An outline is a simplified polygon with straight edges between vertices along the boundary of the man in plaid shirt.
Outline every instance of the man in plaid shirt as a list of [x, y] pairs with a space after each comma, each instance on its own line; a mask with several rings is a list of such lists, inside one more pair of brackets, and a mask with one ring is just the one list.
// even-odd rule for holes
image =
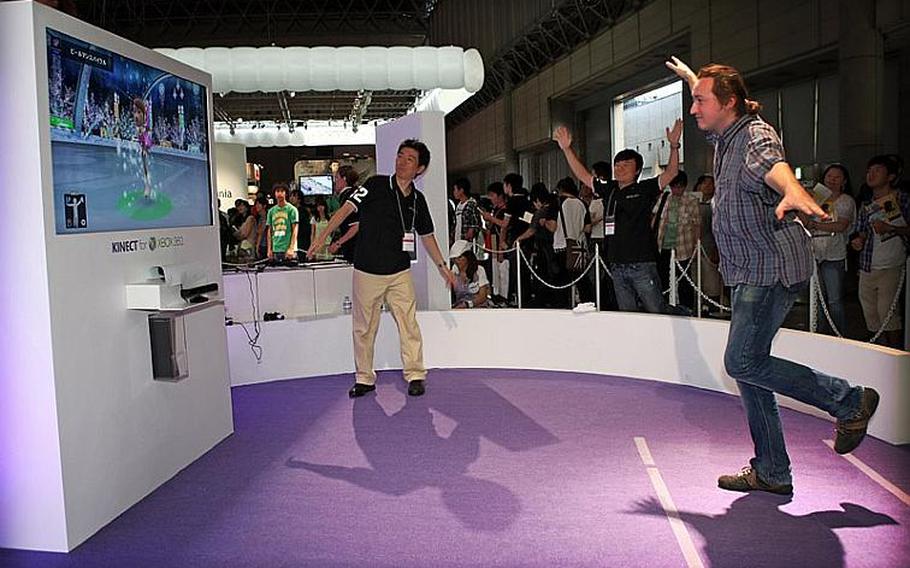
[[736, 68], [714, 64], [702, 67], [697, 75], [675, 57], [666, 65], [689, 84], [693, 100], [690, 112], [715, 145], [714, 172], [716, 187], [713, 227], [720, 256], [720, 268], [726, 284], [733, 287], [731, 322], [724, 362], [727, 373], [737, 381], [754, 445], [755, 456], [739, 474], [721, 476], [717, 481], [720, 488], [735, 491], [766, 491], [779, 494], [792, 494], [792, 477], [775, 396], [777, 392], [826, 411], [837, 419], [835, 450], [839, 453], [850, 453], [864, 438], [869, 420], [877, 408], [879, 396], [873, 389], [859, 387], [805, 366], [770, 355], [772, 341], [813, 270], [808, 237], [802, 226], [786, 219], [788, 211], [828, 218], [794, 177], [776, 132], [757, 115], [761, 105], [748, 99], [745, 85]]
[[872, 192], [872, 200], [860, 209], [856, 229], [857, 235], [850, 244], [855, 250], [860, 251], [859, 264], [860, 271], [859, 286], [859, 296], [868, 330], [874, 334], [884, 326], [884, 337], [891, 347], [901, 347], [901, 320], [899, 311], [895, 311], [891, 318], [887, 318], [894, 297], [899, 291], [900, 275], [906, 261], [908, 237], [910, 232], [907, 222], [910, 218], [910, 196], [894, 189], [891, 185], [897, 175], [897, 164], [887, 156], [875, 156], [867, 164], [866, 183]]
[[[698, 241], [701, 235], [701, 208], [696, 194], [687, 192], [688, 176], [683, 170], [669, 184], [670, 192], [657, 223], [658, 228], [657, 243], [660, 253], [660, 266], [665, 287], [670, 285], [671, 263], [671, 251], [676, 250], [676, 261], [684, 267], [697, 251]], [[679, 303], [689, 309], [694, 309], [694, 290], [684, 279], [679, 282]], [[689, 263], [688, 270], [690, 278], [695, 279], [695, 268]]]
[[470, 181], [466, 178], [460, 178], [453, 183], [452, 196], [456, 200], [456, 204], [454, 240], [464, 240], [474, 244], [481, 232], [481, 218], [477, 203], [472, 194]]

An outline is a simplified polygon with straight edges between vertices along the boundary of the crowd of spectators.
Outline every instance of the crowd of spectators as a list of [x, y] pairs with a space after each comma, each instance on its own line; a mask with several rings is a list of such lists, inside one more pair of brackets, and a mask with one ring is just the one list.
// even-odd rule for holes
[[[519, 277], [522, 285], [522, 308], [572, 308], [580, 302], [595, 302], [597, 270], [600, 274], [600, 304], [602, 309], [691, 315], [697, 309], [701, 292], [703, 315], [725, 317], [719, 306], [729, 304], [729, 289], [725, 287], [718, 268], [720, 261], [712, 229], [715, 182], [711, 174], [700, 175], [695, 182], [671, 160], [657, 177], [640, 179], [644, 159], [634, 150], [622, 150], [611, 163], [600, 161], [586, 168], [572, 150], [570, 132], [558, 128], [555, 137], [574, 175], [558, 180], [553, 189], [538, 181], [527, 190], [522, 176], [512, 172], [486, 187], [479, 196], [465, 176], [452, 183], [449, 224], [450, 254], [458, 283], [452, 293], [455, 308], [517, 307]], [[897, 155], [883, 155], [870, 158], [861, 184], [855, 189], [845, 166], [833, 163], [823, 170], [816, 185], [807, 187], [830, 217], [827, 221], [803, 216], [799, 220], [811, 234], [821, 299], [817, 320], [821, 331], [849, 336], [858, 323], [849, 321], [847, 303], [858, 301], [869, 337], [882, 330], [880, 342], [898, 347], [901, 343], [903, 297], [898, 286], [910, 243], [910, 190], [902, 180], [903, 162]], [[276, 237], [268, 212], [277, 205], [262, 193], [251, 202], [239, 199], [222, 218], [222, 250], [240, 262], [271, 258], [268, 243]], [[293, 251], [305, 251], [333, 213], [332, 207], [357, 187], [357, 171], [343, 165], [335, 175], [335, 195], [330, 199], [305, 199], [300, 191], [280, 182], [272, 190], [284, 189], [299, 226]], [[322, 245], [319, 260], [344, 259], [352, 262], [356, 245], [357, 219], [351, 218]], [[518, 270], [518, 248], [531, 270]], [[678, 145], [678, 135], [668, 128], [670, 146]], [[675, 274], [675, 299], [669, 292]], [[591, 262], [599, 252], [602, 262]], [[898, 309], [891, 310], [896, 295]]]
[[[538, 181], [526, 192], [521, 175], [512, 173], [486, 187], [485, 196], [475, 194], [467, 177], [455, 180], [451, 190], [450, 241], [456, 243], [459, 260], [469, 248], [472, 268], [476, 264], [483, 272], [484, 301], [473, 306], [518, 306], [516, 279], [522, 278], [522, 307], [567, 308], [595, 299], [595, 271], [601, 271], [601, 308], [689, 315], [697, 309], [700, 290], [703, 316], [726, 317], [720, 306], [729, 305], [729, 289], [725, 287], [718, 268], [720, 260], [712, 229], [715, 186], [712, 174], [701, 174], [695, 182], [671, 160], [657, 177], [640, 180], [643, 160], [638, 153], [627, 149], [616, 154], [612, 164], [597, 161], [589, 170], [571, 149], [571, 134], [562, 127], [554, 135], [575, 177], [561, 178], [552, 189]], [[812, 235], [812, 251], [816, 261], [820, 297], [817, 319], [820, 331], [867, 340], [882, 329], [880, 343], [901, 346], [903, 298], [898, 284], [910, 247], [910, 190], [902, 180], [903, 162], [896, 154], [871, 157], [860, 187], [854, 190], [846, 166], [831, 163], [807, 188], [831, 218], [824, 220], [802, 216], [799, 220]], [[845, 305], [850, 291], [861, 306], [867, 337], [854, 333], [858, 322], [849, 322]], [[527, 270], [516, 273], [518, 246], [536, 277]], [[596, 249], [602, 257], [611, 275], [598, 262], [582, 277]], [[677, 278], [675, 305], [670, 303], [671, 274]], [[679, 142], [668, 129], [671, 150]], [[897, 309], [891, 309], [897, 295]]]

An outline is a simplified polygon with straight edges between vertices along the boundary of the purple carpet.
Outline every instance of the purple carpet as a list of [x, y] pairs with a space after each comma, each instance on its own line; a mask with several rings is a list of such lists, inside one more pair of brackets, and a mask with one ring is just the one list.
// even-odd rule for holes
[[[385, 566], [686, 566], [685, 560], [632, 438], [643, 436], [705, 566], [910, 567], [910, 508], [822, 443], [833, 434], [831, 423], [781, 409], [795, 474], [793, 499], [763, 494], [733, 494], [716, 489], [716, 475], [738, 471], [753, 453], [738, 397], [647, 381], [557, 372], [482, 370], [440, 370], [431, 372], [425, 397], [408, 399], [400, 373], [381, 373], [377, 392], [353, 401], [346, 396], [350, 375], [280, 382], [233, 389], [236, 433], [68, 555], [0, 550], [0, 566], [170, 567]], [[910, 491], [910, 450], [868, 438], [854, 454], [904, 491]]]

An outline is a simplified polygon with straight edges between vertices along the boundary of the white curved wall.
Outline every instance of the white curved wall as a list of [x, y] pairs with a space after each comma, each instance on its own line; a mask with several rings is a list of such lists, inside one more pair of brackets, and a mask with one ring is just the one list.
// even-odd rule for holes
[[[723, 356], [728, 330], [728, 322], [632, 313], [607, 312], [575, 314], [567, 310], [478, 310], [418, 312], [423, 338], [425, 362], [429, 368], [506, 368], [575, 371], [654, 380], [734, 393], [736, 384], [723, 371]], [[910, 415], [906, 411], [910, 397], [910, 354], [858, 342], [782, 329], [774, 342], [774, 354], [879, 390], [883, 398], [870, 432], [876, 437], [895, 444], [910, 442]], [[260, 343], [263, 348], [262, 363], [256, 363], [240, 326], [228, 327], [230, 366], [233, 385], [353, 372], [350, 316], [263, 322]], [[375, 365], [377, 369], [400, 369], [397, 331], [391, 317], [385, 313], [376, 346]], [[826, 418], [824, 413], [781, 396], [781, 405]]]

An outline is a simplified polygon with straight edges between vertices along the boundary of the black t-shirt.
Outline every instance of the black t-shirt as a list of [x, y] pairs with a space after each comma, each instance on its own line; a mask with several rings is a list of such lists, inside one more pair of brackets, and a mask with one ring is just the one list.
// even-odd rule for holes
[[544, 247], [548, 246], [552, 251], [553, 235], [547, 227], [539, 225], [540, 220], [549, 221], [558, 221], [558, 209], [550, 204], [546, 204], [540, 209], [536, 211], [533, 218], [533, 222], [535, 227], [534, 234], [534, 242], [539, 247]]
[[434, 233], [434, 226], [424, 195], [412, 185], [410, 194], [406, 197], [400, 191], [394, 177], [377, 175], [368, 179], [362, 187], [355, 189], [347, 199], [355, 208], [359, 215], [358, 243], [355, 249], [354, 262], [355, 269], [371, 274], [380, 275], [394, 274], [410, 268], [410, 254], [402, 250], [402, 242], [405, 231], [415, 230], [420, 237]]
[[[348, 262], [353, 263], [355, 251], [359, 233], [359, 230], [357, 235], [343, 243], [339, 251], [342, 257]], [[340, 224], [336, 239], [337, 240], [344, 236], [352, 226], [359, 224], [359, 212], [357, 211], [351, 214]], [[339, 195], [339, 202], [343, 203], [349, 199], [351, 195], [357, 188], [347, 187]]]
[[533, 214], [533, 209], [526, 193], [514, 193], [509, 197], [506, 209], [506, 214], [510, 216], [507, 228], [507, 239], [509, 244], [514, 243], [516, 239], [528, 229], [529, 223], [523, 219], [526, 213]]
[[[495, 224], [490, 224], [488, 229], [493, 237], [492, 240], [493, 248], [497, 250], [503, 250], [507, 248], [505, 243], [500, 242], [500, 226]], [[506, 206], [494, 207], [492, 214], [495, 219], [502, 220], [506, 218], [507, 212]]]
[[[602, 200], [603, 204], [603, 218], [600, 223], [605, 226], [608, 217], [615, 214], [615, 205], [611, 199], [616, 199], [612, 192], [618, 187], [615, 180], [604, 180], [594, 177], [592, 181], [593, 188], [592, 189], [595, 197]], [[602, 245], [602, 254], [606, 254], [608, 244], [612, 237], [604, 234], [604, 239]]]
[[657, 177], [641, 181], [621, 189], [617, 187], [608, 192], [604, 202], [606, 216], [607, 203], [612, 199], [615, 203], [615, 233], [611, 238], [607, 253], [607, 261], [613, 263], [656, 262], [656, 241], [650, 225], [652, 210], [661, 191]]
[[599, 198], [604, 200], [605, 206], [609, 194], [613, 189], [617, 187], [615, 180], [604, 180], [594, 177], [592, 181], [593, 188], [592, 189], [594, 194]]

